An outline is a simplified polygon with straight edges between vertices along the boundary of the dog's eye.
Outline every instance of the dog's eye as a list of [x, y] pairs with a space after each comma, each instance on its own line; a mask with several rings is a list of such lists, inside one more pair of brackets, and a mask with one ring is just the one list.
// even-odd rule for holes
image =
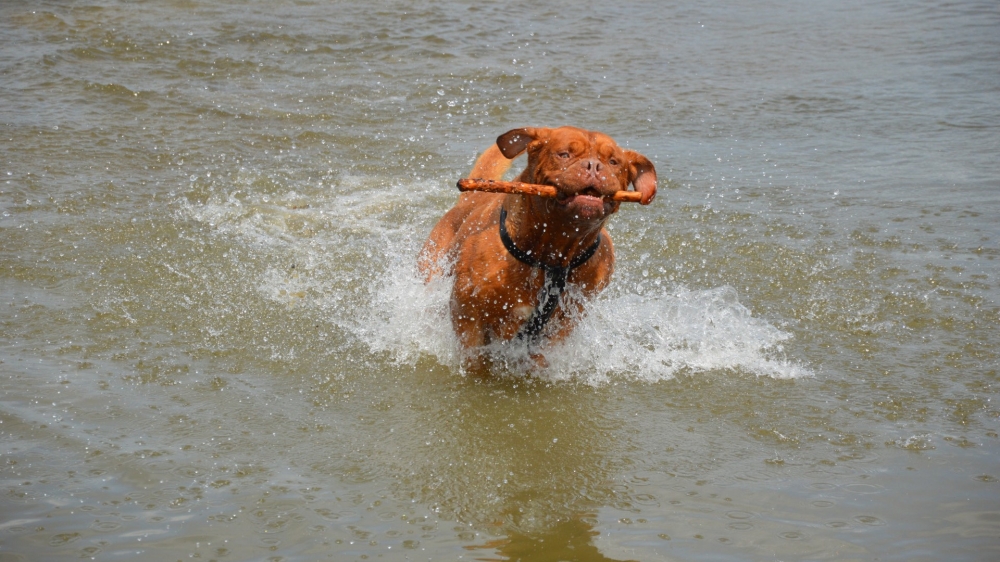
[[570, 153], [567, 151], [562, 151], [556, 154], [561, 158], [562, 158], [566, 159], [570, 157]]
[[615, 158], [611, 158], [609, 161], [609, 164], [613, 166], [617, 166], [619, 165], [619, 161]]

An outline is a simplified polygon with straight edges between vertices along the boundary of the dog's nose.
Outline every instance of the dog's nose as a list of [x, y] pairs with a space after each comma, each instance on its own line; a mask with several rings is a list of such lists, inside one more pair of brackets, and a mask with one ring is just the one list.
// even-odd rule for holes
[[597, 159], [586, 159], [581, 162], [582, 168], [591, 175], [595, 176], [603, 171], [603, 165], [601, 161]]

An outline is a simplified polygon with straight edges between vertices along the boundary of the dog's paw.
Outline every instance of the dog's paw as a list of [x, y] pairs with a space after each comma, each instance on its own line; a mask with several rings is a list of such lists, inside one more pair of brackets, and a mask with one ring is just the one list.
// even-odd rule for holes
[[546, 369], [549, 367], [549, 363], [545, 356], [540, 353], [534, 352], [536, 353], [530, 353], [529, 355], [531, 362], [531, 370], [534, 371]]

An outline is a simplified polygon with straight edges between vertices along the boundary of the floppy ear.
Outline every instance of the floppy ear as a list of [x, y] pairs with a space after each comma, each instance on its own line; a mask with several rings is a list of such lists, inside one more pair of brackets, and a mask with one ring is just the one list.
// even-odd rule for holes
[[657, 180], [654, 166], [646, 157], [632, 150], [626, 150], [625, 155], [629, 162], [630, 182], [636, 191], [641, 193], [641, 198], [640, 203], [643, 205], [649, 204], [655, 196], [656, 192], [656, 184]]
[[525, 151], [529, 144], [534, 141], [545, 135], [548, 129], [528, 127], [524, 128], [514, 129], [503, 134], [498, 137], [496, 143], [502, 154], [509, 159], [513, 159], [520, 154]]

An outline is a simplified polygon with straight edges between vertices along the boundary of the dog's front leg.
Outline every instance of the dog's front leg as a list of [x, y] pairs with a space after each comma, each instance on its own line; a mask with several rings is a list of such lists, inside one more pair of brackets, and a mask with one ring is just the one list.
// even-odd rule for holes
[[488, 365], [483, 353], [483, 348], [487, 342], [486, 337], [487, 327], [481, 312], [477, 311], [475, 301], [462, 300], [453, 296], [450, 307], [452, 325], [460, 346], [462, 355], [461, 359], [463, 368], [468, 372], [479, 374], [488, 370]]

